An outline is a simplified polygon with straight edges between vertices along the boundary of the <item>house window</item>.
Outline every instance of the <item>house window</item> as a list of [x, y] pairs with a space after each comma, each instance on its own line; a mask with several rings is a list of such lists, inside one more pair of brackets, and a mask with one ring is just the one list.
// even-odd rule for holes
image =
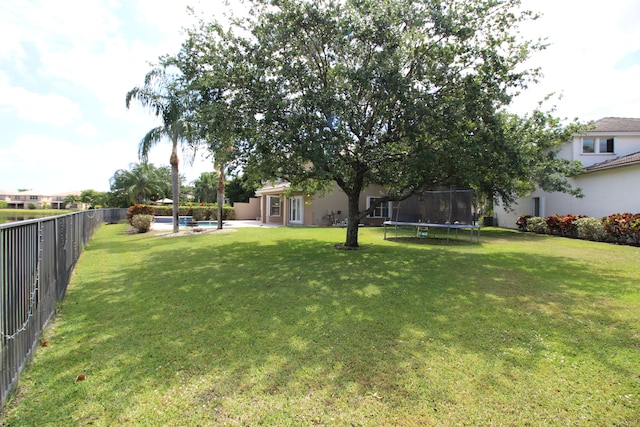
[[601, 153], [614, 153], [614, 138], [608, 138], [582, 138], [582, 154]]
[[38, 200], [38, 196], [32, 195], [30, 196], [30, 200]]
[[534, 197], [532, 200], [532, 210], [531, 212], [532, 216], [539, 217], [545, 217], [545, 213], [544, 198], [540, 197]]
[[587, 139], [586, 138], [582, 140], [582, 152], [585, 153], [594, 153], [595, 151], [595, 140], [591, 138]]
[[612, 138], [600, 138], [599, 141], [599, 152], [602, 153], [614, 153], [614, 139]]
[[[389, 211], [390, 213], [391, 202], [386, 202], [388, 203], [383, 203], [377, 206], [369, 215], [369, 217], [380, 218], [389, 218], [390, 216]], [[378, 200], [378, 198], [368, 197], [367, 200], [367, 209]]]
[[268, 204], [269, 216], [273, 216], [275, 217], [280, 216], [280, 197], [278, 196], [269, 196], [268, 199]]

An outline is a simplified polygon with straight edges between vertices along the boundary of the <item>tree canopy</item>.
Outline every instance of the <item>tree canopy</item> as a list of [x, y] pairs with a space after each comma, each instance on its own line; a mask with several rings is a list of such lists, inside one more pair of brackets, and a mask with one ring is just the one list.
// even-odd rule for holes
[[111, 206], [127, 207], [133, 204], [140, 203], [148, 203], [152, 201], [164, 198], [171, 194], [171, 172], [169, 166], [156, 167], [152, 164], [146, 163], [140, 163], [136, 164], [131, 164], [129, 170], [121, 169], [116, 171], [110, 180]]
[[[403, 199], [419, 189], [447, 186], [474, 188], [510, 203], [525, 185], [539, 181], [550, 189], [567, 190], [566, 176], [575, 167], [554, 157], [554, 147], [566, 141], [573, 128], [563, 126], [549, 113], [536, 112], [524, 119], [504, 112], [512, 97], [540, 75], [536, 69], [525, 69], [522, 62], [543, 45], [517, 37], [518, 25], [536, 15], [520, 9], [520, 0], [419, 0], [322, 0], [318, 1], [254, 0], [251, 16], [235, 20], [227, 31], [217, 22], [203, 22], [191, 30], [180, 54], [168, 60], [179, 67], [195, 95], [192, 112], [203, 133], [218, 147], [233, 147], [234, 156], [245, 155], [245, 170], [266, 179], [285, 178], [296, 188], [310, 192], [322, 190], [335, 181], [349, 199], [348, 224], [345, 246], [358, 247], [358, 222], [381, 203]], [[358, 205], [361, 192], [370, 184], [380, 184], [387, 190], [367, 210]]]
[[216, 200], [216, 188], [218, 180], [218, 175], [214, 172], [203, 172], [193, 183], [194, 188], [193, 193], [196, 202], [210, 203], [214, 203]]

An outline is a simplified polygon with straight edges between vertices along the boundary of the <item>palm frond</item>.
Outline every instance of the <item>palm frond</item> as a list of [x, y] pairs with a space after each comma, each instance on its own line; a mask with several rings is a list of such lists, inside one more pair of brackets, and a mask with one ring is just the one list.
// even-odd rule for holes
[[138, 155], [140, 160], [146, 163], [148, 160], [148, 154], [151, 148], [157, 143], [161, 141], [165, 137], [169, 136], [163, 126], [160, 126], [150, 130], [141, 140], [139, 144], [138, 151]]

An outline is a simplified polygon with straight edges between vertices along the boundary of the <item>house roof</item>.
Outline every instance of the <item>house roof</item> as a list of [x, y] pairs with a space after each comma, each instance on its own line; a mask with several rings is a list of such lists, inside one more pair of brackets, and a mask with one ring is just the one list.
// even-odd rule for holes
[[71, 195], [75, 195], [80, 196], [82, 192], [80, 191], [74, 191], [66, 192], [62, 193], [52, 194], [43, 193], [42, 191], [38, 190], [14, 191], [10, 191], [0, 190], [0, 195], [11, 196], [30, 196], [53, 197], [65, 197]]
[[290, 182], [278, 182], [276, 183], [269, 183], [260, 188], [255, 191], [256, 195], [259, 196], [265, 194], [275, 194], [280, 193], [286, 190], [290, 187]]
[[82, 193], [82, 191], [71, 191], [69, 192], [59, 193], [51, 195], [52, 196], [59, 196], [57, 197], [64, 196], [68, 196], [73, 195], [80, 196]]
[[619, 157], [599, 163], [597, 163], [585, 168], [585, 172], [593, 172], [608, 169], [631, 165], [640, 164], [640, 152], [636, 152], [631, 154]]
[[623, 132], [640, 132], [640, 118], [631, 118], [609, 117], [605, 117], [594, 122], [595, 128], [588, 132], [604, 132], [608, 133]]
[[37, 196], [43, 196], [45, 195], [42, 191], [38, 190], [28, 190], [24, 191], [21, 191], [8, 193], [11, 195], [25, 195], [32, 196], [30, 195]]

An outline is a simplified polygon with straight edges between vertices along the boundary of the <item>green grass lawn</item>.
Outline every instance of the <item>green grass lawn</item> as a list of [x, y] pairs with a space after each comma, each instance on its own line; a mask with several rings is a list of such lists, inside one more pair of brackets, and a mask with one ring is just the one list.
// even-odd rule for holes
[[5, 409], [4, 425], [285, 425], [299, 426], [460, 425], [640, 425], [640, 248], [483, 228], [480, 244], [461, 240], [382, 240], [382, 228], [361, 228], [361, 251], [338, 251], [333, 244], [343, 242], [345, 229], [325, 228], [239, 229], [235, 232], [172, 237], [126, 233], [123, 225], [102, 226], [83, 254], [55, 322], [44, 334], [50, 345], [40, 348]]

